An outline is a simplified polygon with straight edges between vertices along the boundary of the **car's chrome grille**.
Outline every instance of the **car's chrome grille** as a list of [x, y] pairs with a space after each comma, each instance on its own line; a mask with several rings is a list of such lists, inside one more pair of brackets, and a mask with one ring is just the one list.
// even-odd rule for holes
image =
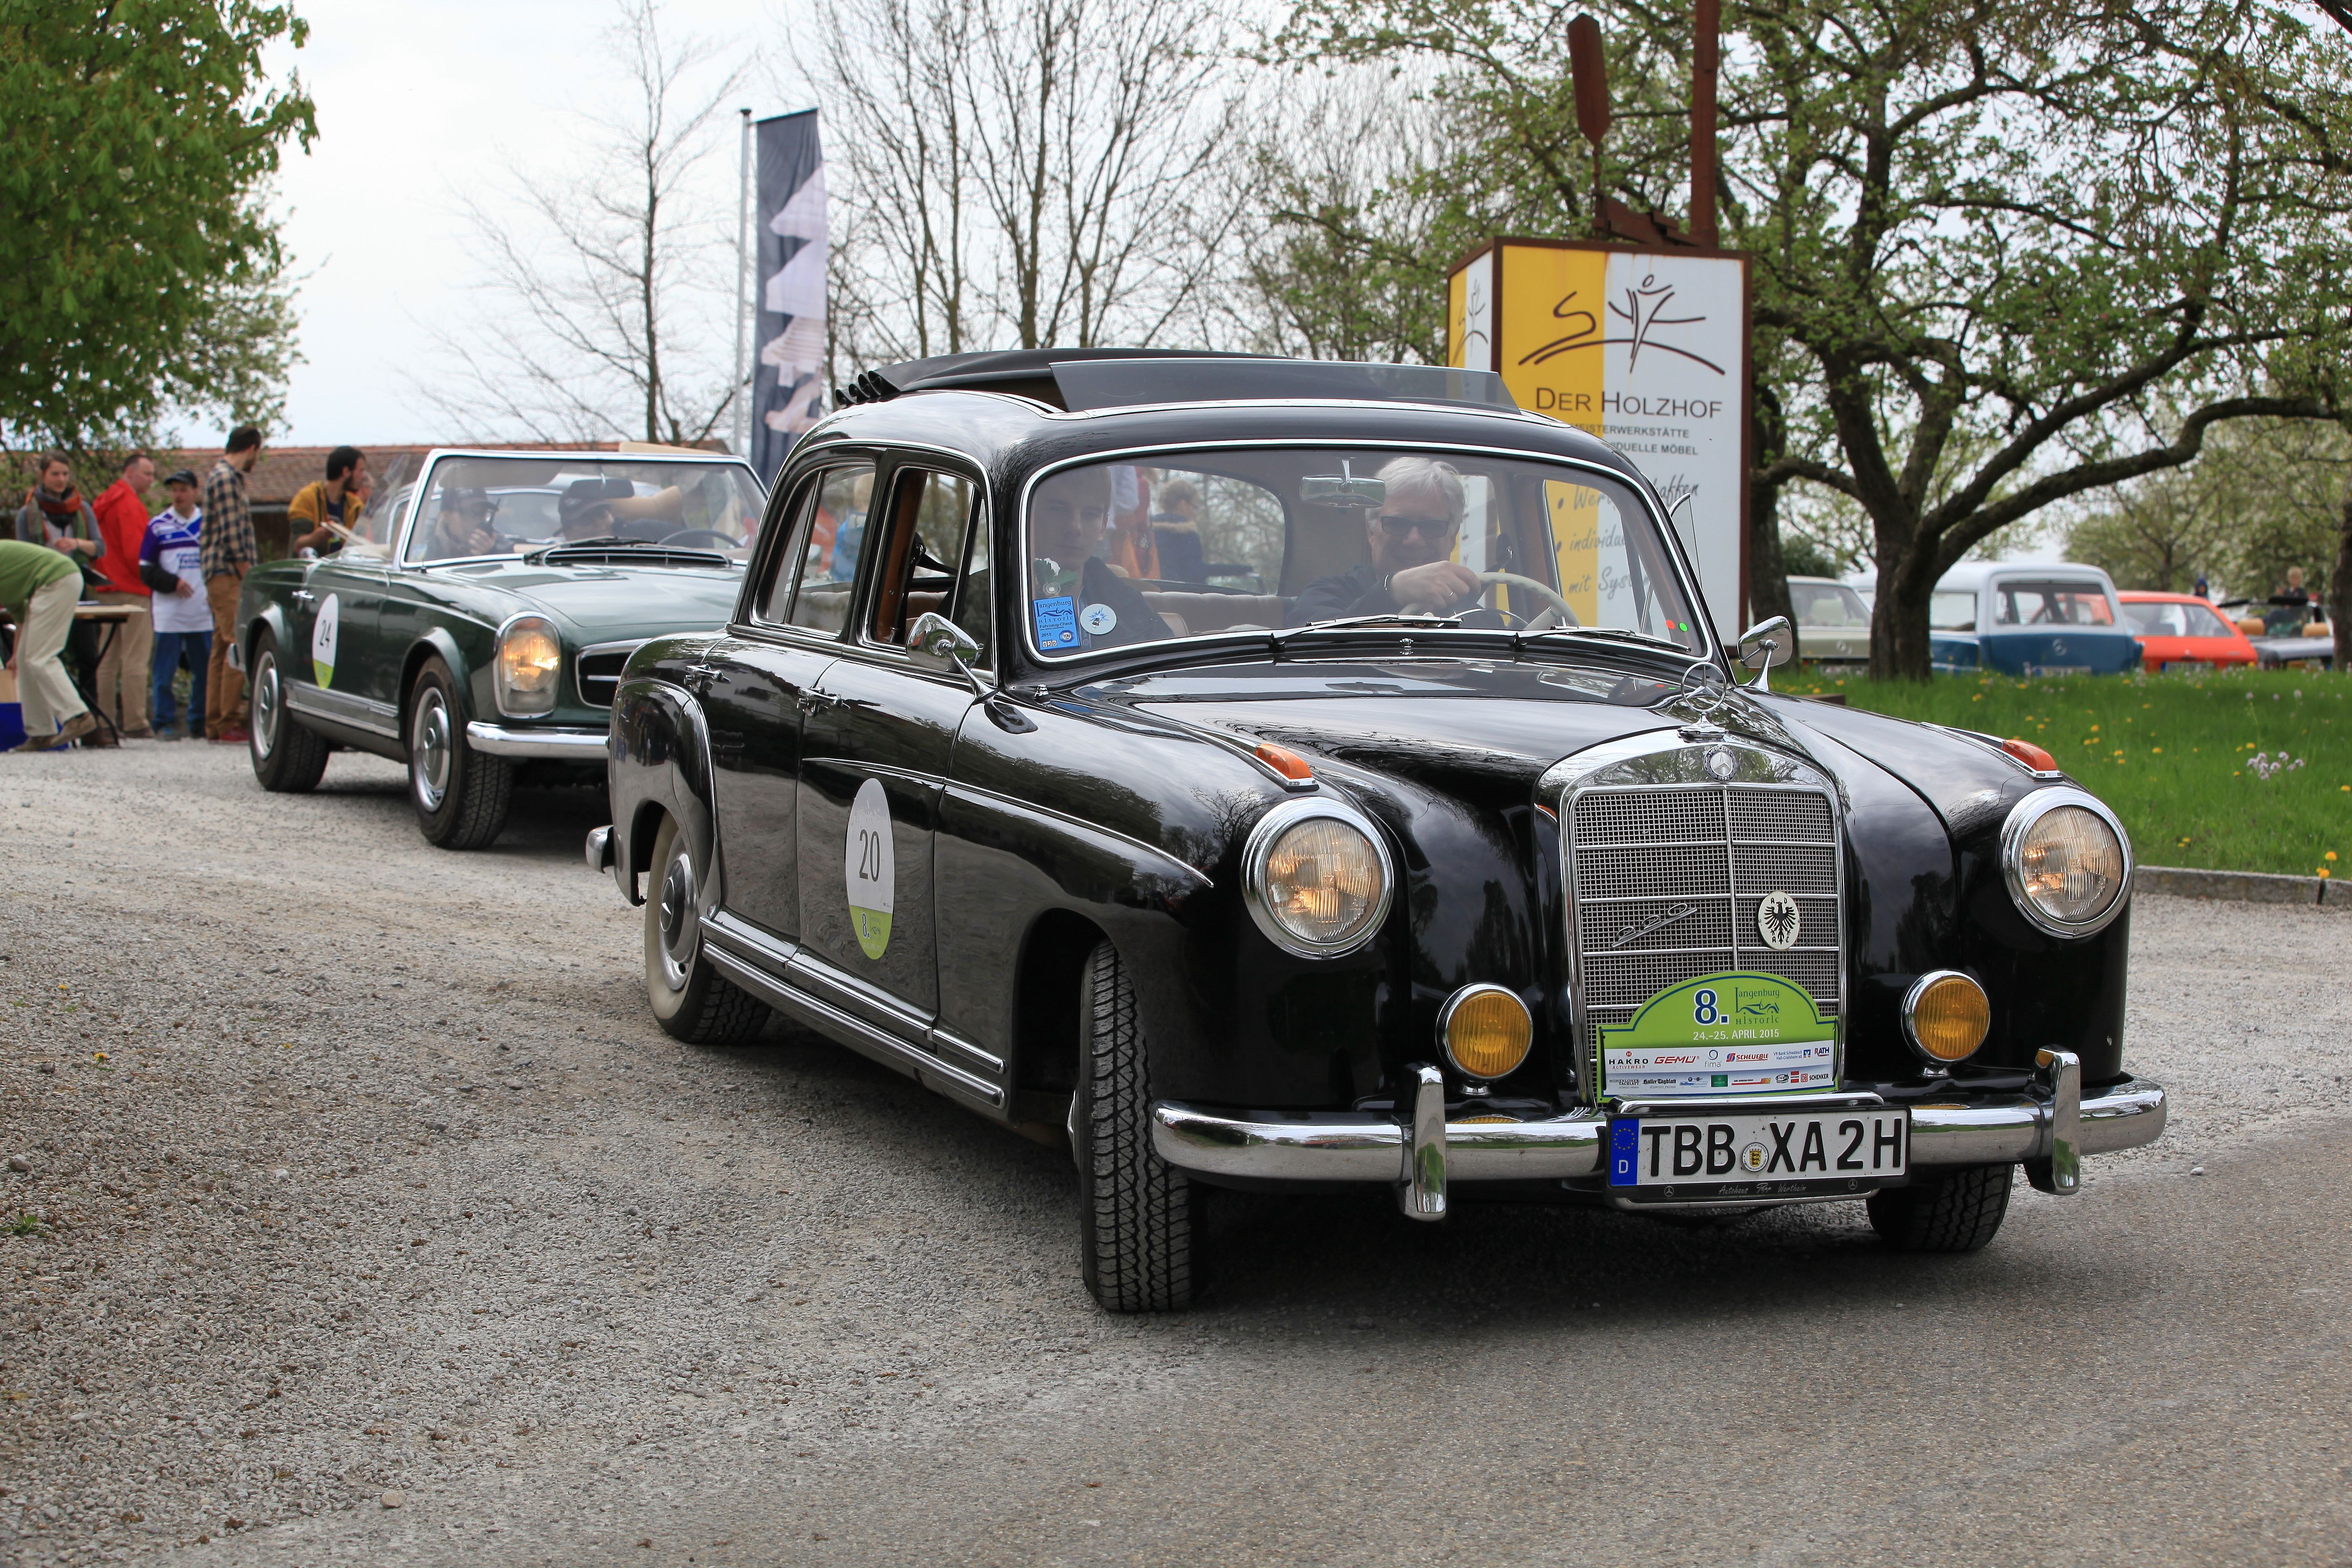
[[[1841, 985], [1838, 839], [1830, 801], [1815, 788], [1711, 784], [1589, 789], [1574, 796], [1571, 818], [1574, 910], [1585, 1018], [1591, 1026], [1621, 1023], [1657, 992], [1700, 975], [1738, 969], [1777, 973], [1807, 989], [1825, 1017], [1838, 1013]], [[1791, 895], [1801, 911], [1796, 945], [1777, 952], [1763, 942], [1756, 926], [1760, 899], [1775, 889]]]
[[592, 650], [581, 654], [576, 661], [577, 685], [581, 700], [589, 706], [610, 707], [614, 701], [623, 669], [634, 647]]

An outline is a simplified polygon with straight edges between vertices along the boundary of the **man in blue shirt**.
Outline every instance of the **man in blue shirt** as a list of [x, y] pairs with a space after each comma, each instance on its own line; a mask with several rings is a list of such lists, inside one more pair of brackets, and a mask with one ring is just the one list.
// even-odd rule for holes
[[152, 591], [152, 610], [155, 639], [152, 658], [152, 721], [159, 739], [177, 739], [173, 679], [184, 658], [191, 671], [188, 734], [201, 733], [205, 705], [207, 670], [214, 621], [204, 586], [201, 559], [202, 513], [197, 505], [199, 481], [193, 471], [183, 469], [166, 479], [172, 506], [150, 521], [141, 549], [139, 570], [142, 581]]

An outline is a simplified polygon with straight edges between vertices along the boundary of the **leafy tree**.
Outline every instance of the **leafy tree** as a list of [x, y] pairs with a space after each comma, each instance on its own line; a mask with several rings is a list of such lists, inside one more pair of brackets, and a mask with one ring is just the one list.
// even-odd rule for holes
[[288, 6], [237, 0], [0, 0], [0, 190], [15, 220], [0, 227], [0, 440], [17, 447], [51, 443], [85, 450], [135, 439], [167, 408], [262, 420], [277, 410], [295, 350], [286, 256], [266, 204], [270, 182], [289, 141], [307, 148], [316, 134], [313, 105], [297, 79], [267, 80], [262, 56], [279, 38], [301, 45], [308, 27]]
[[2197, 463], [2119, 488], [2107, 504], [2076, 520], [2068, 535], [2069, 556], [2103, 566], [2124, 586], [2185, 592], [2202, 572], [2219, 593], [2259, 597], [2269, 594], [2290, 567], [2302, 567], [2315, 591], [2331, 579], [2343, 496], [2352, 479], [2352, 440], [2336, 425], [2313, 420], [2250, 420], [2227, 427], [2210, 438]]
[[[1759, 394], [1759, 500], [1793, 479], [1831, 489], [1868, 515], [1878, 576], [1873, 673], [1926, 678], [1927, 597], [1937, 577], [1989, 536], [2056, 503], [2190, 462], [2217, 424], [2254, 416], [2334, 418], [2344, 403], [2310, 366], [2340, 363], [2352, 343], [2352, 278], [2344, 265], [2343, 225], [2352, 201], [2352, 46], [2270, 0], [2065, 0], [2043, 7], [1952, 0], [1730, 0], [1719, 189], [1725, 241], [1754, 257]], [[1580, 224], [1591, 174], [1574, 129], [1559, 37], [1581, 0], [1307, 0], [1284, 39], [1292, 55], [1349, 60], [1434, 58], [1448, 70], [1443, 89], [1477, 127], [1478, 162], [1458, 171], [1465, 204], [1544, 192], [1563, 228]], [[1624, 136], [1603, 177], [1636, 205], [1663, 206], [1675, 193], [1688, 11], [1603, 0]]]

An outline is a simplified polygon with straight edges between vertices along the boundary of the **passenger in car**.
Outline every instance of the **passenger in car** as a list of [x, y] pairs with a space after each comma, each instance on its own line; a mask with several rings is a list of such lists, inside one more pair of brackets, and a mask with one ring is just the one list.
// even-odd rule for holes
[[1348, 616], [1405, 612], [1451, 613], [1473, 607], [1483, 586], [1475, 571], [1451, 560], [1466, 510], [1465, 490], [1458, 470], [1442, 460], [1403, 456], [1385, 464], [1377, 476], [1386, 486], [1384, 500], [1366, 512], [1366, 527], [1370, 560], [1346, 574], [1317, 580], [1299, 594], [1286, 616], [1286, 625], [1294, 626]]
[[1041, 651], [1055, 653], [1165, 639], [1174, 634], [1138, 588], [1093, 553], [1108, 526], [1113, 497], [1112, 477], [1105, 466], [1062, 471], [1040, 484], [1033, 500], [1030, 532], [1032, 620]]

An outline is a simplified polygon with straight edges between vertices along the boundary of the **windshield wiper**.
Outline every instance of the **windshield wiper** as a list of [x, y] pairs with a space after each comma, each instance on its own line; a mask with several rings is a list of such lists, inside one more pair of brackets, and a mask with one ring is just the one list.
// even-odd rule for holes
[[1271, 644], [1277, 652], [1288, 640], [1305, 633], [1377, 625], [1399, 625], [1410, 626], [1458, 627], [1463, 620], [1459, 616], [1416, 615], [1399, 613], [1377, 613], [1314, 621], [1304, 626], [1278, 630], [1270, 634]]
[[1531, 632], [1523, 630], [1514, 634], [1515, 639], [1521, 647], [1530, 638], [1561, 636], [1630, 641], [1661, 647], [1689, 656], [1693, 651], [1670, 639], [1622, 628], [1601, 626], [1564, 626], [1546, 628]]

